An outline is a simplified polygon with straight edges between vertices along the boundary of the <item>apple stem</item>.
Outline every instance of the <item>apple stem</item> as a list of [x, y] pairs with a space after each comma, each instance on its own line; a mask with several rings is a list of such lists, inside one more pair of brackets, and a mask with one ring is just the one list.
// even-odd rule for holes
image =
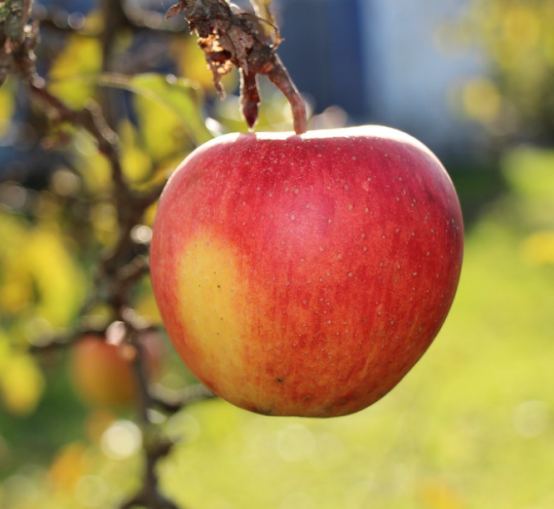
[[304, 134], [307, 130], [307, 119], [305, 103], [286, 69], [277, 55], [275, 55], [277, 63], [267, 75], [271, 82], [274, 83], [285, 96], [291, 105], [295, 132], [299, 135]]

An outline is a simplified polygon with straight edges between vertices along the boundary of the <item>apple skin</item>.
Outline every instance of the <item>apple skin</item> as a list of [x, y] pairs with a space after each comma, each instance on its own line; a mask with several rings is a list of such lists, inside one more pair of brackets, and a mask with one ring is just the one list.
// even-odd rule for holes
[[424, 145], [405, 133], [379, 125], [295, 134], [289, 133], [234, 134], [221, 136], [194, 150], [172, 175], [160, 199], [151, 243], [151, 272], [155, 296], [167, 331], [180, 356], [197, 378], [218, 395], [239, 407], [262, 414], [325, 417], [346, 415], [367, 407], [388, 393], [420, 359], [441, 328], [455, 296], [463, 257], [463, 223], [459, 202], [451, 180], [438, 159]]
[[[132, 406], [136, 399], [134, 377], [130, 361], [124, 354], [125, 345], [121, 346], [108, 343], [104, 334], [97, 332], [86, 332], [74, 344], [70, 353], [70, 374], [75, 390], [82, 399], [93, 406], [111, 408]], [[159, 332], [152, 329], [146, 329], [140, 332], [140, 339], [148, 380], [152, 381], [159, 377], [162, 367], [164, 354], [162, 340]]]

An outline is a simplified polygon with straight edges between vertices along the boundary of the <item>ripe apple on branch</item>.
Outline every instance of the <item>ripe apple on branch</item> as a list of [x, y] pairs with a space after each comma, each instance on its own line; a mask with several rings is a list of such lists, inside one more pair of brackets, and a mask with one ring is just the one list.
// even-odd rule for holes
[[411, 136], [387, 127], [367, 126], [306, 133], [305, 111], [300, 97], [274, 51], [280, 41], [277, 32], [271, 45], [256, 16], [234, 12], [226, 1], [181, 0], [167, 14], [183, 12], [205, 53], [216, 80], [234, 64], [241, 70], [241, 101], [246, 122], [253, 128], [258, 101], [256, 74], [267, 74], [288, 97], [293, 108], [295, 133], [226, 134], [207, 143], [190, 154], [172, 175], [160, 199], [151, 246], [151, 272], [154, 291], [168, 335], [188, 367], [214, 393], [243, 408], [263, 414], [326, 417], [350, 414], [373, 404], [393, 388], [419, 360], [438, 333], [451, 307], [459, 280], [463, 251], [463, 220], [457, 195], [446, 170], [430, 150]]
[[[224, 398], [244, 408], [269, 415], [332, 416], [345, 415], [367, 407], [390, 391], [422, 356], [438, 332], [454, 299], [462, 262], [463, 227], [459, 204], [452, 184], [440, 162], [427, 148], [406, 134], [382, 127], [370, 126], [306, 134], [305, 109], [301, 98], [275, 52], [281, 40], [273, 21], [259, 14], [239, 12], [226, 0], [181, 0], [167, 14], [183, 13], [205, 53], [216, 83], [234, 65], [241, 71], [241, 108], [249, 128], [255, 126], [259, 101], [257, 75], [267, 75], [292, 105], [295, 133], [225, 135], [195, 150], [179, 167], [163, 192], [153, 233], [151, 266], [155, 293], [170, 337], [188, 366], [205, 385]], [[132, 189], [123, 171], [117, 137], [102, 114], [108, 108], [90, 105], [76, 111], [50, 92], [36, 71], [34, 49], [38, 41], [38, 24], [28, 25], [31, 3], [20, 0], [12, 2], [17, 9], [3, 9], [0, 18], [11, 21], [0, 27], [0, 86], [8, 74], [18, 74], [37, 105], [57, 124], [68, 122], [89, 132], [108, 161], [113, 184], [112, 197], [117, 213], [118, 241], [100, 263], [92, 304], [106, 300], [116, 324], [104, 334], [83, 336], [73, 347], [75, 385], [95, 404], [123, 404], [135, 396], [139, 422], [145, 431], [155, 424], [149, 410], [157, 405], [175, 413], [189, 401], [210, 397], [200, 392], [171, 405], [157, 399], [148, 386], [149, 376], [156, 376], [156, 360], [142, 344], [131, 311], [131, 286], [144, 273], [143, 257], [132, 256], [131, 232], [160, 193], [158, 186], [145, 194]], [[145, 464], [142, 488], [120, 507], [146, 506], [159, 509], [177, 507], [160, 494], [156, 463], [168, 454], [173, 444], [158, 439], [144, 441]], [[105, 25], [127, 30], [128, 21], [118, 2], [107, 3], [103, 14]], [[257, 6], [268, 5], [272, 0], [250, 0]], [[44, 349], [69, 343], [52, 341]], [[110, 43], [106, 42], [103, 55], [110, 56]]]
[[296, 134], [233, 134], [220, 137], [194, 151], [173, 174], [160, 200], [151, 245], [151, 271], [156, 298], [170, 338], [192, 372], [212, 391], [238, 406], [267, 415], [334, 416], [348, 414], [369, 406], [391, 390], [421, 357], [441, 328], [454, 298], [462, 264], [463, 226], [459, 203], [451, 181], [437, 158], [422, 144], [406, 134], [385, 127], [369, 126]]
[[[305, 113], [293, 84], [287, 79], [278, 83], [291, 83], [296, 133], [229, 134], [210, 141], [189, 155], [172, 175], [160, 199], [151, 246], [151, 272], [155, 295], [169, 336], [188, 367], [214, 393], [243, 408], [263, 414], [326, 417], [350, 414], [373, 404], [393, 388], [419, 360], [438, 333], [453, 302], [461, 270], [463, 250], [463, 222], [458, 198], [447, 172], [430, 150], [411, 136], [387, 127], [367, 126], [305, 133]], [[194, 0], [196, 10], [190, 9], [190, 0], [181, 0], [168, 14], [183, 12], [196, 31], [216, 79], [232, 63], [241, 69], [243, 113], [250, 127], [254, 126], [251, 97], [257, 98], [256, 74], [277, 69], [279, 77], [287, 73], [276, 57], [260, 63], [260, 33], [252, 16], [236, 16], [226, 2], [216, 2], [227, 23], [204, 22], [202, 8], [207, 0]], [[245, 38], [237, 35], [242, 29], [250, 34]]]

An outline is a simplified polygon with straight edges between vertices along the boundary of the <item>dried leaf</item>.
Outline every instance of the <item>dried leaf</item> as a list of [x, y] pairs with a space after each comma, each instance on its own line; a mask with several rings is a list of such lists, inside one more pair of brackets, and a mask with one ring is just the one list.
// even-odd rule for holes
[[242, 114], [249, 128], [253, 130], [258, 118], [258, 105], [261, 101], [256, 78], [256, 74], [247, 74], [246, 71], [241, 69], [241, 108]]
[[220, 36], [221, 46], [231, 54], [233, 59], [237, 62], [238, 66], [248, 73], [248, 62], [247, 64], [248, 51], [253, 47], [254, 41], [253, 37], [235, 25], [233, 25], [228, 29], [227, 33], [223, 33]]
[[230, 55], [222, 46], [219, 37], [213, 34], [208, 37], [199, 39], [198, 43], [201, 49], [204, 51], [208, 67], [213, 74], [213, 81], [218, 93], [222, 99], [225, 97], [225, 92], [221, 84], [221, 77], [232, 70], [233, 64], [230, 59]]
[[165, 19], [168, 19], [184, 11], [186, 8], [185, 0], [181, 0], [177, 3], [170, 7], [166, 13]]
[[256, 122], [259, 99], [256, 81], [257, 74], [267, 75], [287, 97], [293, 109], [295, 131], [299, 134], [306, 131], [306, 118], [303, 102], [283, 65], [274, 51], [280, 42], [279, 32], [269, 8], [272, 0], [251, 0], [258, 14], [238, 11], [225, 0], [180, 0], [180, 5], [187, 3], [187, 8], [174, 7], [170, 10], [170, 14], [183, 11], [190, 28], [198, 35], [199, 43], [205, 54], [209, 69], [211, 69], [215, 86], [221, 97], [226, 96], [220, 81], [222, 76], [230, 71], [233, 65], [239, 68], [242, 76], [241, 106], [243, 115], [251, 129]]

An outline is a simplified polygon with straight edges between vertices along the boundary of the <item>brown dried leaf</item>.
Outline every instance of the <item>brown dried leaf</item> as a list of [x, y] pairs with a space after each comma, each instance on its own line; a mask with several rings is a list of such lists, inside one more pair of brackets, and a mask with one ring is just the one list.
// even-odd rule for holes
[[237, 65], [247, 73], [248, 73], [248, 62], [247, 64], [248, 51], [253, 47], [254, 41], [253, 37], [236, 25], [232, 25], [226, 32], [218, 32], [221, 46], [231, 54], [231, 59], [235, 61]]
[[242, 113], [251, 129], [256, 123], [260, 99], [256, 79], [256, 75], [266, 75], [285, 95], [291, 104], [293, 111], [295, 131], [299, 134], [306, 131], [305, 109], [301, 98], [275, 51], [280, 42], [279, 31], [269, 9], [270, 0], [250, 0], [257, 10], [257, 14], [237, 11], [227, 0], [179, 0], [178, 4], [169, 10], [168, 15], [173, 15], [179, 12], [183, 12], [191, 30], [198, 36], [200, 46], [205, 53], [207, 63], [213, 74], [214, 83], [221, 97], [226, 96], [220, 81], [222, 76], [230, 71], [234, 65], [240, 69], [242, 82], [241, 99]]
[[242, 68], [240, 72], [241, 78], [241, 95], [240, 93], [241, 111], [243, 116], [250, 130], [253, 129], [258, 119], [258, 105], [261, 101], [259, 93], [257, 81], [255, 73], [249, 74]]
[[180, 0], [180, 2], [170, 7], [166, 13], [165, 18], [166, 19], [168, 19], [182, 12], [186, 9], [185, 0]]
[[220, 39], [216, 34], [211, 34], [210, 36], [199, 39], [198, 43], [201, 49], [204, 51], [208, 67], [211, 71], [213, 75], [213, 81], [219, 95], [223, 98], [225, 97], [225, 92], [221, 84], [221, 77], [232, 70], [233, 64], [230, 58], [231, 54], [222, 47]]

